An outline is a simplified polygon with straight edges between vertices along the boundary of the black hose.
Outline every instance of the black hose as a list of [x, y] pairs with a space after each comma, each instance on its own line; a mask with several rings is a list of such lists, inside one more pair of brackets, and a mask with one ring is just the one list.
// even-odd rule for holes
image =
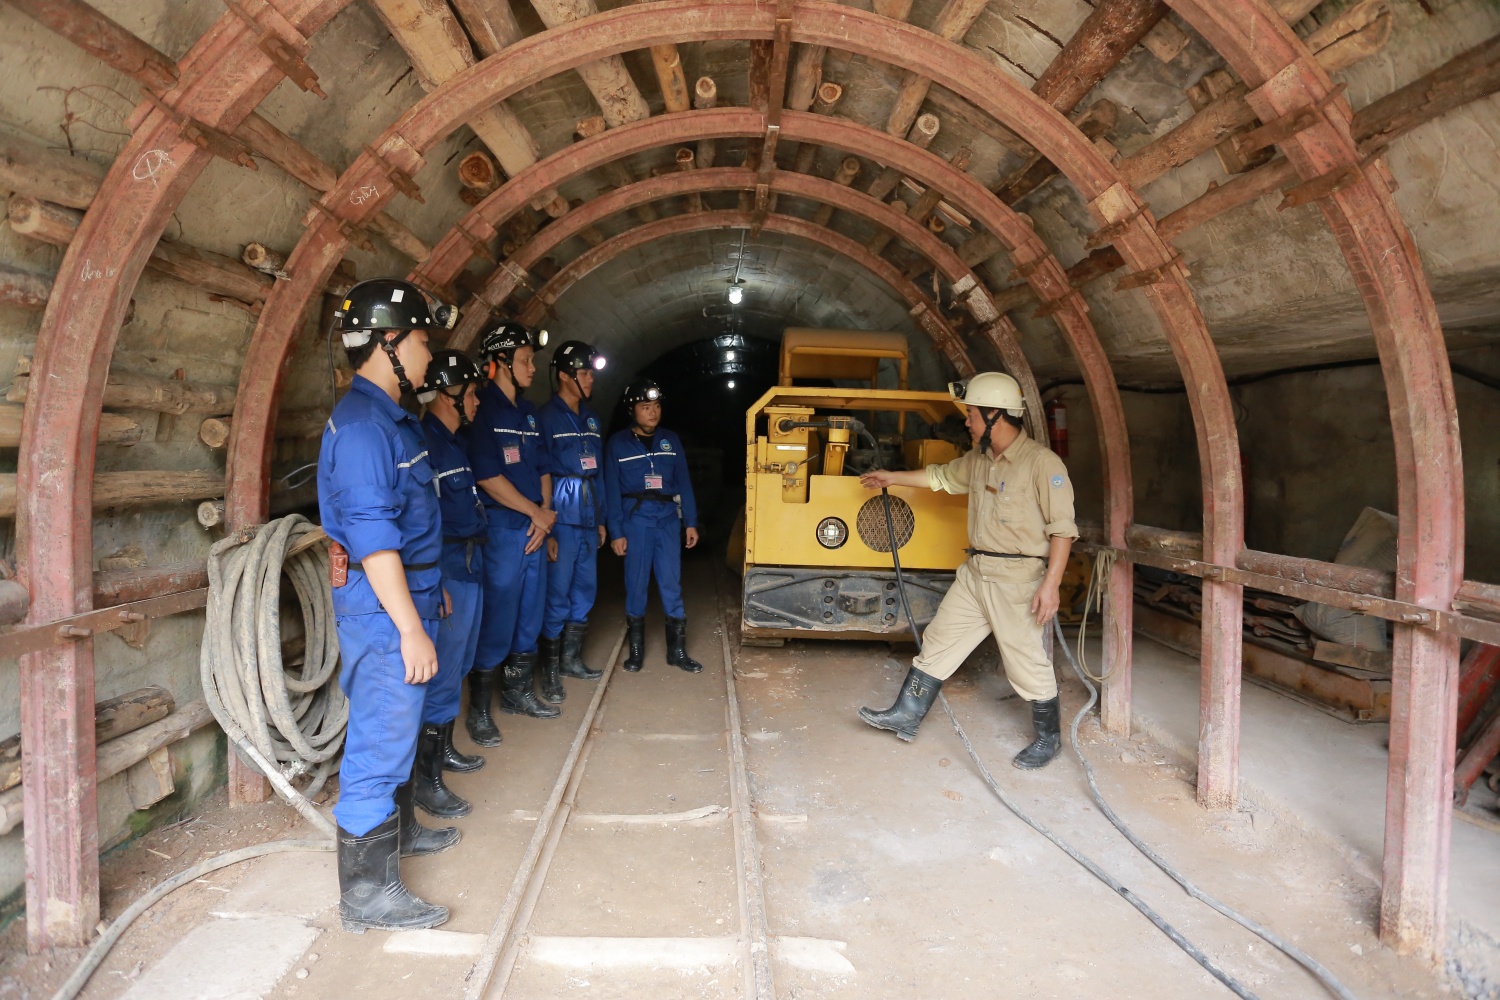
[[[1000, 802], [1020, 820], [1044, 837], [1127, 901], [1211, 975], [1236, 995], [1247, 1000], [1257, 1000], [1256, 995], [1215, 965], [1212, 960], [1139, 897], [1097, 864], [1033, 818], [1008, 798], [991, 774], [972, 744], [944, 695], [939, 692], [939, 697], [954, 729], [985, 783]], [[897, 547], [888, 489], [882, 488], [883, 505], [894, 570], [903, 609], [919, 652], [922, 648], [921, 638], [909, 604]], [[1075, 717], [1073, 733], [1075, 753], [1077, 721]]]

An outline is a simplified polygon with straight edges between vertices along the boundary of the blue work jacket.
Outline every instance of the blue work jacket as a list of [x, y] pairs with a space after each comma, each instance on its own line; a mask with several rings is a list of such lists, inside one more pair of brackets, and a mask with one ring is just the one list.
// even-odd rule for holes
[[[659, 521], [678, 518], [679, 514], [685, 527], [697, 527], [696, 504], [688, 472], [686, 454], [676, 433], [658, 428], [648, 445], [629, 428], [613, 434], [607, 442], [605, 453], [605, 505], [608, 533], [611, 539], [624, 537], [624, 525], [627, 518], [641, 517]], [[640, 498], [644, 494], [679, 498], [678, 504]], [[661, 481], [658, 487], [654, 481], [658, 476]]]
[[434, 469], [442, 521], [443, 545], [441, 567], [444, 578], [477, 581], [483, 568], [483, 554], [475, 547], [483, 543], [487, 522], [486, 512], [479, 495], [468, 451], [473, 425], [451, 432], [434, 413], [429, 412], [423, 418], [422, 425], [430, 453], [429, 460]]
[[424, 618], [437, 618], [441, 599], [441, 576], [438, 564], [441, 546], [440, 513], [435, 478], [419, 421], [375, 384], [356, 374], [347, 394], [336, 404], [321, 440], [317, 475], [319, 506], [324, 531], [347, 550], [351, 563], [347, 584], [332, 591], [336, 615], [369, 614], [383, 609], [363, 571], [351, 565], [378, 551], [396, 550], [407, 568], [406, 578], [417, 612]]
[[[543, 503], [541, 476], [548, 472], [548, 459], [542, 440], [535, 406], [518, 394], [515, 404], [511, 402], [496, 384], [488, 382], [478, 390], [480, 403], [475, 418], [470, 450], [475, 479], [479, 482], [502, 475], [527, 499], [539, 505]], [[481, 488], [481, 499], [489, 512], [491, 525], [512, 529], [524, 529], [531, 523], [528, 517], [500, 504]]]
[[603, 500], [600, 489], [603, 454], [601, 431], [602, 421], [586, 402], [580, 402], [579, 412], [575, 415], [560, 395], [555, 395], [540, 408], [538, 416], [550, 460], [549, 470], [553, 478], [553, 507], [557, 513], [559, 523], [583, 527], [596, 527], [602, 519]]

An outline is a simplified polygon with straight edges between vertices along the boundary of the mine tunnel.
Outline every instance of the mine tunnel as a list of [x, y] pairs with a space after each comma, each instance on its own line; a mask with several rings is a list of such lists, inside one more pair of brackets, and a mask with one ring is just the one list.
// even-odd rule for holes
[[[0, 0], [0, 370], [12, 376], [0, 419], [0, 995], [108, 998], [498, 997], [1495, 996], [1500, 983], [1500, 158], [1500, 8], [1491, 0], [1035, 0]], [[464, 352], [481, 402], [471, 418], [437, 383], [429, 352]], [[451, 474], [471, 484], [477, 528], [453, 530]]]

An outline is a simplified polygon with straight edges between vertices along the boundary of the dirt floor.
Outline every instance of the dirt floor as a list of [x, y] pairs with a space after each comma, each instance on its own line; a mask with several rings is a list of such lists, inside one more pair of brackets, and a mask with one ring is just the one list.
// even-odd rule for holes
[[[908, 663], [883, 643], [804, 643], [734, 650], [778, 996], [785, 998], [1147, 997], [1170, 1000], [1231, 995], [1130, 906], [1007, 811], [984, 785], [939, 706], [911, 745], [863, 726], [853, 711], [890, 702]], [[721, 648], [714, 602], [716, 566], [703, 559], [688, 566], [691, 650], [707, 669], [691, 677], [662, 663], [660, 619], [649, 620], [647, 670], [615, 676], [601, 707], [574, 804], [526, 930], [505, 995], [515, 997], [736, 997], [741, 991], [736, 942], [740, 917]], [[484, 770], [449, 782], [476, 804], [458, 849], [402, 865], [415, 891], [454, 910], [441, 934], [348, 934], [338, 930], [331, 854], [281, 855], [219, 872], [176, 893], [137, 922], [82, 994], [91, 1000], [216, 998], [457, 997], [501, 906], [595, 685], [568, 680], [569, 697], [558, 721], [501, 718], [505, 739]], [[1135, 830], [1205, 889], [1296, 943], [1330, 968], [1359, 998], [1479, 995], [1482, 985], [1456, 992], [1427, 970], [1380, 947], [1374, 934], [1379, 888], [1332, 848], [1266, 812], [1205, 813], [1194, 804], [1191, 765], [1149, 740], [1105, 738], [1089, 718], [1080, 733], [1104, 793]], [[1008, 759], [1030, 737], [1025, 707], [983, 656], [945, 687], [954, 711], [999, 783], [1021, 806], [1121, 880], [1258, 997], [1319, 998], [1328, 995], [1311, 977], [1258, 939], [1188, 897], [1125, 842], [1090, 803], [1081, 770], [1069, 753], [1039, 774], [1015, 771]], [[105, 861], [102, 879], [106, 920], [158, 879], [223, 849], [307, 833], [290, 809], [278, 803], [230, 812], [221, 795], [193, 820], [150, 834]], [[4, 935], [0, 998], [49, 997], [79, 953], [27, 958], [19, 921]], [[597, 613], [588, 658], [602, 666], [619, 637], [617, 597]], [[1068, 721], [1083, 703], [1082, 687], [1068, 683], [1062, 696]]]

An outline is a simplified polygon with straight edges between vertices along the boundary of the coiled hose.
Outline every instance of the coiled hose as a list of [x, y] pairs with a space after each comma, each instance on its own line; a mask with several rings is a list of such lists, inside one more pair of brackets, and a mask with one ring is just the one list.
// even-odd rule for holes
[[[348, 703], [336, 680], [339, 652], [328, 574], [328, 547], [315, 543], [322, 530], [303, 517], [295, 514], [265, 524], [251, 537], [234, 532], [211, 547], [209, 558], [210, 591], [200, 664], [205, 699], [214, 716], [236, 745], [251, 744], [263, 771], [268, 761], [281, 775], [266, 774], [285, 798], [291, 782], [308, 775], [304, 790], [287, 801], [332, 836], [333, 831], [306, 801], [324, 785], [341, 751], [348, 719]], [[286, 669], [282, 659], [279, 604], [283, 572], [291, 580], [307, 630], [303, 665]]]

